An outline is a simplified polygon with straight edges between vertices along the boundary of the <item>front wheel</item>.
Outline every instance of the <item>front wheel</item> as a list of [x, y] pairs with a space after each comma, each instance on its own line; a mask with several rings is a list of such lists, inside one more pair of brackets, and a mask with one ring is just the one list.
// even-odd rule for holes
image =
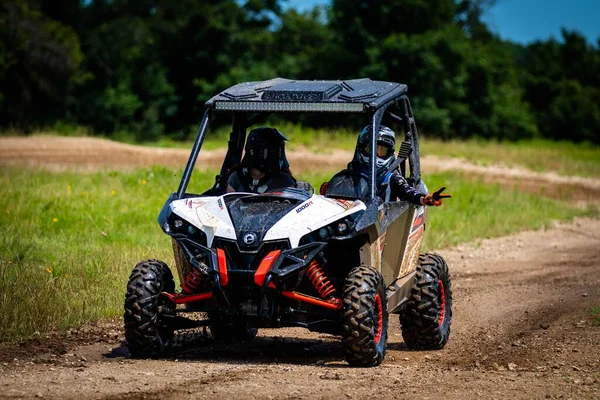
[[400, 315], [401, 330], [405, 343], [409, 349], [420, 350], [432, 350], [444, 348], [449, 338], [452, 313], [452, 301], [451, 282], [447, 264], [441, 256], [427, 253], [420, 256], [413, 287], [405, 308]]
[[383, 276], [377, 271], [368, 267], [360, 266], [352, 269], [346, 280], [343, 293], [342, 340], [347, 362], [351, 365], [362, 367], [378, 366], [382, 362], [385, 356], [387, 337], [388, 319], [387, 300]]
[[176, 310], [159, 296], [162, 291], [174, 293], [175, 287], [172, 273], [164, 262], [156, 260], [147, 260], [137, 264], [133, 270], [128, 281], [126, 297], [124, 306], [125, 310], [124, 316], [125, 336], [131, 355], [135, 357], [152, 356], [163, 353], [174, 334], [173, 329], [169, 327], [161, 317], [165, 315], [173, 315]]

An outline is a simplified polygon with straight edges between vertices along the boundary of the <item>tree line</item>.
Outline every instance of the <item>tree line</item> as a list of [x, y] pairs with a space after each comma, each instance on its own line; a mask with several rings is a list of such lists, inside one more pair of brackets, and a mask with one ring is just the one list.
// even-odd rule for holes
[[282, 0], [3, 0], [0, 9], [0, 127], [28, 130], [64, 123], [85, 126], [97, 133], [133, 132], [139, 140], [150, 140], [166, 135], [177, 138], [199, 121], [205, 101], [220, 90], [239, 82], [284, 77], [294, 79], [348, 79], [362, 77], [406, 83], [422, 132], [444, 138], [478, 137], [513, 140], [538, 137], [600, 143], [600, 37], [594, 45], [577, 32], [563, 30], [560, 40], [537, 41], [526, 46], [503, 40], [491, 32], [481, 17], [495, 0], [336, 0], [303, 13], [285, 7]]

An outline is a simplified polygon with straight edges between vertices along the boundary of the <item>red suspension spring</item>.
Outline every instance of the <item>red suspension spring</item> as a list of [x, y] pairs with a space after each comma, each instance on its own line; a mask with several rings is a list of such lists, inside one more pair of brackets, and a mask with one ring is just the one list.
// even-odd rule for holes
[[307, 270], [307, 275], [309, 279], [319, 294], [323, 299], [327, 299], [333, 296], [337, 292], [334, 286], [327, 278], [321, 267], [319, 266], [317, 262], [313, 260], [309, 266]]
[[191, 294], [195, 292], [199, 285], [202, 283], [204, 275], [202, 271], [197, 268], [192, 266], [192, 270], [185, 276], [183, 281], [181, 284], [182, 291], [187, 294]]

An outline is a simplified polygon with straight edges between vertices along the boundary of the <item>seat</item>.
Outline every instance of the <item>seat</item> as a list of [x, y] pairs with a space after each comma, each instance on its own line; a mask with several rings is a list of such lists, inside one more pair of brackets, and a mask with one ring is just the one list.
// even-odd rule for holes
[[358, 172], [346, 169], [346, 170], [341, 171], [332, 177], [327, 186], [325, 196], [329, 197], [354, 200], [367, 198], [369, 193], [369, 183], [366, 177], [359, 173]]

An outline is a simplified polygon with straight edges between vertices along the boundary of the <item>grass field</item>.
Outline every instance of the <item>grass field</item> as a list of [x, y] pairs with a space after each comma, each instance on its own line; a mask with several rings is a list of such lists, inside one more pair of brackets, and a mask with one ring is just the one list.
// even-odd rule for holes
[[[172, 265], [170, 240], [159, 228], [155, 218], [168, 195], [177, 188], [181, 171], [162, 168], [141, 169], [133, 172], [55, 173], [2, 167], [0, 171], [0, 312], [0, 338], [10, 339], [26, 337], [37, 331], [60, 329], [98, 319], [121, 315], [126, 281], [134, 264], [142, 259], [159, 258]], [[568, 219], [580, 215], [598, 215], [597, 209], [580, 210], [567, 203], [512, 191], [501, 190], [499, 186], [483, 184], [479, 181], [468, 180], [460, 174], [446, 173], [427, 176], [429, 188], [446, 185], [454, 196], [441, 207], [431, 210], [425, 245], [429, 249], [441, 248], [483, 237], [493, 237], [525, 229], [545, 227], [556, 219]], [[190, 189], [198, 191], [209, 186], [214, 180], [214, 172], [195, 172]], [[317, 186], [331, 175], [322, 173], [300, 176]]]

